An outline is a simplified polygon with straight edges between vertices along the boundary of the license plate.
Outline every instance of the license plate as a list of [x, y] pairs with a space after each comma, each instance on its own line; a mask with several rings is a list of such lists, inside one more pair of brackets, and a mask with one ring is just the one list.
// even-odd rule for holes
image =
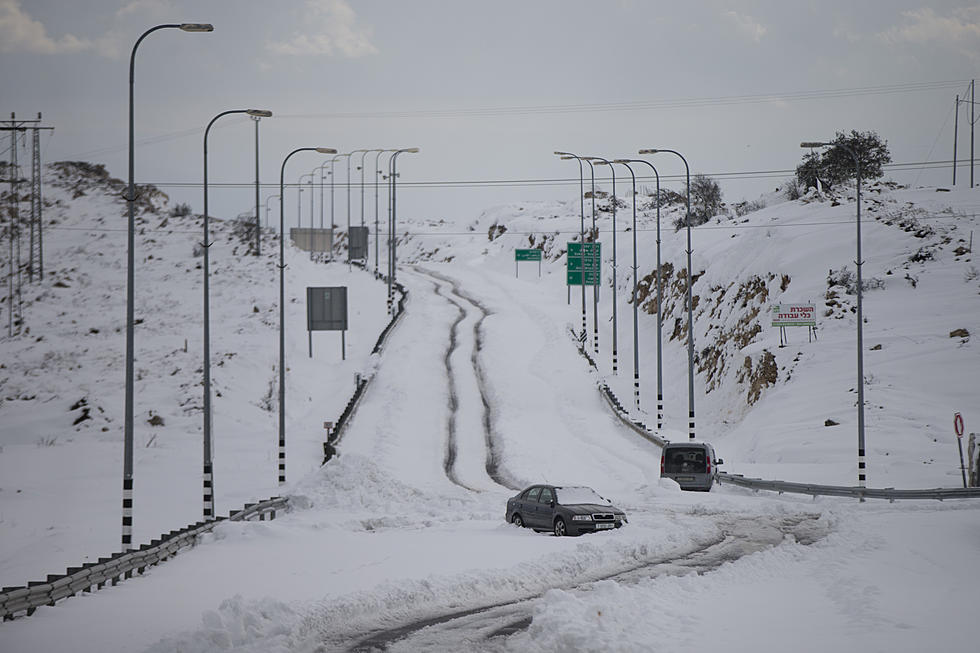
[[678, 482], [692, 482], [695, 480], [694, 477], [688, 476], [679, 476], [674, 479]]
[[615, 528], [615, 524], [613, 523], [597, 523], [596, 525], [596, 529], [598, 530], [607, 529], [611, 529]]

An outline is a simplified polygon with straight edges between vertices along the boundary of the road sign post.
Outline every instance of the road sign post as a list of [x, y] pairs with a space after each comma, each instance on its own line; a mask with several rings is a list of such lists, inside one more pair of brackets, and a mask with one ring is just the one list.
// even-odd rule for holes
[[566, 267], [567, 279], [567, 285], [577, 285], [598, 286], [600, 282], [601, 242], [582, 243], [570, 242], [567, 245]]
[[542, 255], [543, 253], [541, 249], [515, 249], [515, 275], [519, 277], [518, 270], [520, 261], [535, 261], [539, 263], [539, 278], [541, 275], [541, 269]]
[[960, 460], [961, 464], [961, 470], [963, 485], [964, 488], [968, 487], [962, 444], [962, 438], [964, 431], [964, 422], [960, 413], [956, 412], [954, 415], [954, 430], [956, 434]]

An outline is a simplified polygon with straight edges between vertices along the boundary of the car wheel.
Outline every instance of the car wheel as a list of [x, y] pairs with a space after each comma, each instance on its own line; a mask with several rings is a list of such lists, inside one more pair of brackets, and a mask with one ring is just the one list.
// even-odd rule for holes
[[522, 518], [519, 513], [514, 513], [511, 519], [511, 523], [518, 527], [523, 527], [524, 523]]
[[561, 537], [567, 535], [567, 530], [565, 521], [560, 517], [555, 520], [554, 525], [554, 536]]

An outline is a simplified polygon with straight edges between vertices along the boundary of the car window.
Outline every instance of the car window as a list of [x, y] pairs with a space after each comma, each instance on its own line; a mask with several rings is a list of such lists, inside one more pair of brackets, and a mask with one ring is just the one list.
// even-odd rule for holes
[[671, 447], [665, 451], [664, 467], [666, 473], [706, 473], [705, 449], [702, 447]]
[[541, 487], [534, 487], [526, 492], [524, 498], [530, 501], [537, 501], [541, 491]]
[[550, 503], [554, 498], [553, 492], [551, 488], [542, 488], [540, 495], [540, 503]]

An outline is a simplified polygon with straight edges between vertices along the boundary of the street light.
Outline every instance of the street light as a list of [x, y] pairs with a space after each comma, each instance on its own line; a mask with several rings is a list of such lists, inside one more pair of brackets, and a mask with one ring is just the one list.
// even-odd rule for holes
[[301, 195], [303, 191], [302, 185], [304, 177], [310, 177], [311, 211], [311, 225], [312, 227], [313, 198], [312, 187], [313, 173], [307, 173], [305, 174], [301, 174], [298, 178], [297, 185], [299, 192], [299, 202], [298, 204], [299, 210], [297, 218], [297, 229], [302, 227], [301, 221], [302, 205]]
[[127, 294], [124, 437], [124, 459], [122, 513], [122, 548], [125, 552], [132, 548], [133, 490], [134, 377], [134, 325], [135, 213], [134, 150], [134, 96], [135, 56], [140, 43], [152, 32], [163, 29], [173, 28], [188, 32], [209, 32], [214, 30], [212, 24], [189, 23], [180, 24], [161, 24], [146, 30], [135, 42], [131, 54], [129, 73], [129, 112], [128, 129], [129, 133], [128, 154], [128, 188], [126, 197], [128, 218], [127, 239]]
[[592, 160], [597, 161], [597, 165], [605, 165], [609, 167], [612, 175], [612, 248], [613, 252], [612, 265], [612, 284], [613, 296], [612, 300], [613, 318], [612, 374], [618, 375], [618, 333], [617, 310], [617, 275], [616, 234], [616, 183], [615, 170], [611, 162], [600, 157], [588, 157]]
[[[205, 519], [213, 519], [212, 427], [211, 384], [210, 363], [210, 320], [209, 297], [209, 252], [211, 244], [209, 240], [208, 165], [208, 136], [211, 128], [216, 121], [223, 116], [234, 114], [246, 114], [257, 119], [263, 117], [269, 117], [273, 114], [268, 110], [247, 109], [223, 111], [210, 120], [205, 130], [203, 141], [203, 197], [204, 205], [203, 228], [203, 333], [204, 344], [203, 361], [204, 392], [203, 399], [203, 430], [204, 434], [203, 453], [203, 515]], [[258, 211], [256, 207], [256, 226], [258, 229]]]
[[253, 110], [249, 115], [255, 124], [255, 234], [256, 256], [261, 256], [261, 233], [260, 218], [259, 214], [260, 210], [260, 188], [259, 165], [259, 123], [262, 117], [272, 117], [272, 111]]
[[687, 212], [686, 219], [687, 241], [687, 297], [688, 319], [688, 350], [689, 366], [688, 383], [689, 405], [689, 439], [695, 439], [695, 412], [694, 389], [694, 339], [693, 320], [692, 287], [693, 283], [692, 270], [691, 221], [690, 196], [690, 177], [688, 161], [679, 152], [669, 149], [648, 148], [639, 150], [639, 154], [673, 153], [681, 159], [685, 165], [687, 186]]
[[333, 261], [333, 247], [335, 226], [334, 200], [335, 194], [335, 172], [334, 165], [335, 163], [336, 159], [351, 155], [349, 153], [339, 154], [331, 158], [330, 162], [331, 172], [330, 170], [331, 182], [331, 203], [330, 250], [328, 258], [329, 263]]
[[380, 275], [379, 262], [379, 244], [380, 240], [379, 221], [379, 178], [382, 174], [382, 170], [379, 168], [380, 162], [380, 157], [382, 153], [389, 151], [384, 149], [377, 149], [374, 167], [375, 187], [375, 276], [377, 279]]
[[849, 153], [853, 159], [856, 167], [856, 258], [857, 278], [856, 282], [857, 304], [857, 373], [858, 411], [858, 486], [864, 489], [866, 482], [865, 438], [864, 399], [863, 346], [862, 275], [861, 216], [861, 173], [860, 160], [855, 150], [849, 146], [842, 143], [822, 142], [801, 142], [800, 148], [835, 147], [840, 147]]
[[320, 147], [307, 147], [295, 149], [284, 158], [281, 168], [280, 181], [280, 214], [279, 275], [280, 286], [279, 293], [279, 400], [279, 422], [278, 481], [281, 486], [285, 483], [285, 460], [286, 456], [285, 443], [285, 347], [284, 324], [285, 319], [284, 276], [285, 265], [284, 260], [284, 176], [286, 164], [295, 153], [306, 151], [315, 151], [322, 154], [336, 154], [336, 149]]
[[[347, 261], [350, 266], [351, 262], [351, 236], [350, 231], [351, 227], [350, 202], [350, 165], [353, 154], [360, 153], [364, 153], [369, 150], [357, 149], [350, 152], [347, 158], [347, 201], [348, 205], [347, 210]], [[363, 192], [362, 194], [362, 227], [363, 225]]]
[[397, 221], [396, 210], [396, 197], [397, 159], [398, 155], [405, 153], [418, 153], [420, 150], [416, 147], [396, 150], [392, 155], [389, 162], [389, 173], [391, 186], [390, 195], [391, 210], [390, 229], [390, 247], [391, 257], [388, 284], [388, 301], [389, 313], [393, 312], [393, 283], [395, 282], [396, 260], [396, 247], [395, 226]]
[[580, 172], [580, 237], [583, 247], [582, 288], [582, 338], [586, 338], [587, 332], [586, 301], [585, 298], [585, 280], [584, 233], [584, 172], [582, 166], [582, 159], [577, 155], [567, 152], [555, 151], [554, 154], [565, 160], [574, 159], [578, 161]]
[[632, 180], [632, 201], [633, 225], [632, 229], [633, 235], [633, 288], [632, 292], [634, 344], [633, 351], [634, 391], [635, 407], [640, 410], [640, 388], [639, 367], [637, 287], [638, 283], [637, 239], [636, 203], [635, 174], [627, 159], [616, 159], [612, 163], [622, 165], [629, 170]]
[[[592, 163], [592, 157], [581, 157], [581, 160], [586, 162], [590, 166], [591, 186], [592, 216], [592, 223], [591, 232], [592, 242], [598, 242], [598, 234], [596, 226], [595, 184], [594, 166]], [[598, 306], [599, 286], [598, 283], [593, 286], [593, 338], [594, 352], [598, 360], [599, 348], [599, 342], [598, 319], [597, 312]], [[599, 268], [601, 269], [601, 256], [600, 254]]]
[[265, 225], [267, 229], [269, 226], [269, 216], [270, 208], [268, 203], [270, 199], [279, 198], [279, 195], [271, 195], [266, 198], [265, 202], [266, 218], [266, 223]]
[[658, 430], [662, 429], [663, 417], [663, 386], [662, 363], [662, 309], [661, 245], [660, 222], [660, 189], [659, 174], [656, 168], [650, 163], [641, 159], [629, 159], [630, 163], [641, 163], [649, 166], [654, 173], [656, 180], [656, 205], [657, 227], [656, 235], [657, 255], [657, 376], [657, 394], [658, 398], [657, 419], [657, 426]]

